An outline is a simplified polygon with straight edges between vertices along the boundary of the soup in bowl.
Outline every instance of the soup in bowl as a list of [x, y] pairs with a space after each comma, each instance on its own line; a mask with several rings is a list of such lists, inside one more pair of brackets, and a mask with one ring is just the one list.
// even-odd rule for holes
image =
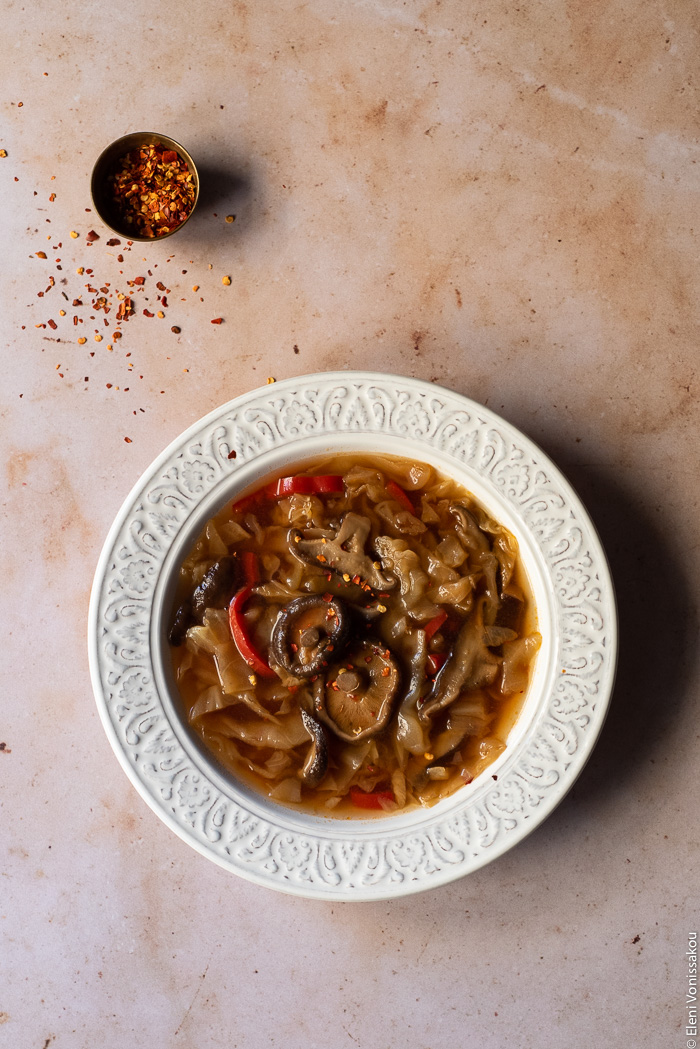
[[210, 518], [181, 564], [167, 631], [182, 717], [222, 769], [274, 803], [341, 818], [381, 816], [434, 805], [470, 783], [504, 751], [510, 731], [522, 708], [541, 642], [535, 605], [516, 538], [464, 487], [432, 465], [394, 456], [343, 452], [300, 463], [228, 503]]

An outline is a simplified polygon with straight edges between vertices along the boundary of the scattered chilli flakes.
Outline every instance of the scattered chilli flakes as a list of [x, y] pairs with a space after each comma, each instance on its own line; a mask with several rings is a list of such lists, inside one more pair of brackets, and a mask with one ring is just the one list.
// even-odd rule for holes
[[[134, 301], [131, 296], [112, 287], [109, 281], [100, 281], [97, 276], [93, 276], [93, 269], [80, 266], [75, 270], [78, 275], [87, 274], [98, 287], [90, 283], [83, 285], [89, 295], [73, 298], [61, 290], [61, 296], [75, 308], [84, 306], [97, 312], [103, 311], [102, 321], [105, 326], [110, 327], [108, 316], [116, 307], [116, 315], [111, 323], [119, 325], [134, 315], [138, 301]], [[130, 279], [124, 278], [127, 290], [134, 289], [130, 295], [146, 292], [147, 277], [140, 275]], [[170, 292], [162, 280], [157, 280], [156, 287], [158, 292], [157, 301], [165, 309], [169, 308], [167, 296]], [[84, 319], [75, 313], [68, 317], [65, 310], [59, 310], [57, 315], [73, 327], [84, 324]], [[59, 326], [53, 318], [49, 318], [47, 322], [36, 324], [36, 328], [57, 330]], [[101, 238], [95, 230], [91, 230], [85, 235], [88, 247]], [[47, 290], [37, 292], [38, 297], [42, 297], [57, 285], [55, 278], [49, 274]], [[121, 339], [123, 334], [118, 327], [110, 333], [105, 333], [106, 338], [111, 338], [115, 341]], [[36, 251], [33, 256], [44, 261], [48, 258], [46, 251]], [[107, 246], [115, 246], [122, 242], [117, 238], [113, 238], [106, 242]], [[105, 341], [95, 328], [94, 340], [97, 344]], [[218, 325], [224, 323], [224, 317], [211, 318], [211, 323]], [[175, 335], [181, 334], [182, 328], [178, 325], [172, 325], [171, 330]], [[75, 340], [83, 347], [88, 341], [88, 337], [82, 336]], [[141, 312], [147, 317], [152, 318], [157, 315], [145, 308]], [[70, 230], [70, 237], [75, 241], [79, 235], [76, 230]], [[63, 246], [60, 242], [49, 249], [54, 252]], [[165, 313], [159, 309], [157, 313], [158, 318], [165, 318]], [[119, 390], [120, 386], [114, 387], [112, 383], [107, 383], [107, 388]], [[128, 239], [126, 250], [130, 250], [133, 242]], [[114, 347], [111, 343], [107, 345], [107, 351], [113, 351]], [[54, 261], [57, 265], [62, 260], [57, 256]], [[193, 291], [199, 291], [199, 285], [194, 284]], [[232, 279], [227, 276], [222, 279], [227, 283]], [[58, 370], [61, 366], [57, 366], [58, 373], [62, 378], [64, 373]], [[124, 255], [119, 255], [119, 261], [124, 261]], [[153, 277], [152, 271], [148, 269], [148, 276]], [[123, 387], [124, 392], [128, 392], [130, 387]], [[183, 368], [182, 372], [189, 372], [189, 368]], [[133, 364], [129, 363], [128, 368], [133, 370]], [[68, 284], [67, 279], [63, 277], [63, 283]], [[275, 382], [273, 378], [268, 378], [268, 382]], [[95, 353], [91, 350], [90, 357], [94, 357]], [[95, 317], [91, 315], [90, 320], [95, 321]], [[47, 240], [51, 241], [52, 237], [48, 235]], [[234, 452], [229, 458], [236, 457]], [[127, 352], [126, 357], [132, 356]], [[89, 381], [87, 376], [84, 381]]]
[[113, 203], [123, 223], [137, 235], [155, 238], [171, 232], [184, 222], [191, 212], [195, 198], [194, 179], [185, 160], [175, 151], [166, 149], [160, 142], [132, 150], [116, 162], [107, 179]]

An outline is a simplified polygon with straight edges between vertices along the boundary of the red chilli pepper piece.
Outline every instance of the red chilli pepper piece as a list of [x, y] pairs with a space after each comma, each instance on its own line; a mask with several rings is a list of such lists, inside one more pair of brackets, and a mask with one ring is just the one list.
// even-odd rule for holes
[[415, 508], [408, 494], [393, 480], [389, 480], [386, 485], [387, 493], [395, 500], [406, 510], [412, 514], [415, 514]]
[[444, 664], [447, 659], [447, 655], [444, 653], [432, 653], [428, 656], [427, 661], [429, 674], [434, 676]]
[[351, 786], [349, 792], [351, 801], [356, 807], [368, 809], [382, 809], [382, 801], [394, 802], [394, 796], [391, 791], [383, 790], [377, 790], [373, 792], [367, 792], [356, 786]]
[[232, 504], [232, 512], [247, 512], [257, 505], [263, 495], [264, 494], [258, 491], [246, 496]]
[[443, 608], [434, 618], [429, 621], [423, 629], [424, 629], [426, 640], [429, 640], [441, 627], [448, 617], [447, 613]]
[[252, 593], [251, 586], [245, 586], [236, 593], [229, 606], [229, 621], [233, 639], [240, 654], [253, 672], [263, 677], [274, 677], [275, 673], [269, 666], [250, 638], [243, 615], [243, 609]]
[[336, 475], [318, 475], [311, 478], [314, 494], [329, 494], [342, 493], [344, 490], [344, 482], [342, 476]]
[[259, 570], [257, 557], [255, 553], [251, 551], [246, 551], [241, 554], [240, 558], [243, 574], [243, 578], [246, 586], [251, 587], [255, 585], [259, 582]]
[[265, 492], [271, 498], [281, 498], [295, 494], [326, 494], [341, 493], [345, 490], [342, 476], [336, 475], [321, 475], [315, 476], [295, 475], [281, 478], [265, 487]]

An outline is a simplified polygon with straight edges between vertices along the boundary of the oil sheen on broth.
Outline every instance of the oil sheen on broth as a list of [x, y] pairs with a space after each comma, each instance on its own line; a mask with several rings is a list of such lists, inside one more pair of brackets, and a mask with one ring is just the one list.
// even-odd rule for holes
[[182, 565], [170, 631], [173, 666], [187, 720], [223, 767], [275, 801], [341, 817], [382, 815], [418, 805], [429, 806], [470, 782], [503, 751], [509, 731], [520, 711], [540, 641], [532, 599], [514, 537], [490, 516], [466, 490], [428, 465], [391, 457], [344, 455], [314, 461], [230, 505], [210, 520]]

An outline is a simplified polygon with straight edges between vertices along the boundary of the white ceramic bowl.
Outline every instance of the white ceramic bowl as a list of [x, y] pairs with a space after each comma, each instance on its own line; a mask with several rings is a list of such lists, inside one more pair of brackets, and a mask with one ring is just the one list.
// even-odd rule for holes
[[[560, 471], [529, 439], [491, 411], [453, 392], [419, 380], [364, 372], [341, 372], [299, 377], [268, 385], [229, 402], [192, 426], [151, 465], [126, 500], [108, 536], [97, 569], [90, 607], [89, 652], [95, 697], [110, 743], [136, 788], [165, 823], [206, 857], [257, 884], [303, 896], [337, 900], [379, 900], [438, 886], [480, 868], [519, 842], [552, 811], [579, 775], [602, 728], [614, 681], [617, 635], [615, 600], [604, 552], [584, 507]], [[534, 595], [543, 642], [523, 710], [500, 757], [474, 781], [435, 806], [372, 820], [345, 820], [306, 813], [268, 801], [224, 773], [184, 723], [176, 695], [165, 636], [175, 577], [183, 556], [209, 518], [226, 502], [256, 487], [268, 475], [324, 453], [353, 451], [393, 454], [431, 463], [463, 484], [517, 539]]]

